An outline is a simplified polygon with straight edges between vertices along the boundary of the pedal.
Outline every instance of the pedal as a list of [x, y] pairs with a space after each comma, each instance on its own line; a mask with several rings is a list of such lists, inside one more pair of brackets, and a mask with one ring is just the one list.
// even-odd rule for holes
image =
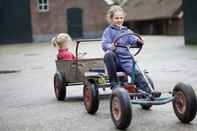
[[161, 96], [161, 92], [154, 91], [150, 93], [153, 95], [151, 96], [156, 97], [160, 97]]

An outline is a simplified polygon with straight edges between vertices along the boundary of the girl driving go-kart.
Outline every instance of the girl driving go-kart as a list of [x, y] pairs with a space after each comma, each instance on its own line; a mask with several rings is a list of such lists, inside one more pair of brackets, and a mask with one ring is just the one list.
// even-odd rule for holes
[[[107, 14], [108, 21], [110, 22], [110, 25], [104, 30], [102, 38], [102, 47], [105, 53], [104, 57], [104, 61], [106, 66], [109, 78], [109, 80], [111, 84], [111, 88], [114, 89], [118, 87], [119, 85], [116, 74], [116, 72], [121, 71], [125, 72], [126, 74], [132, 78], [133, 84], [137, 85], [139, 89], [148, 93], [151, 93], [151, 89], [148, 86], [148, 84], [143, 76], [141, 72], [134, 67], [134, 60], [133, 60], [127, 47], [133, 47], [140, 48], [140, 50], [144, 43], [141, 37], [136, 34], [134, 34], [131, 30], [124, 26], [123, 25], [125, 14], [123, 10], [120, 6], [115, 5], [110, 8]], [[161, 93], [157, 92], [152, 93], [156, 96], [160, 96]]]

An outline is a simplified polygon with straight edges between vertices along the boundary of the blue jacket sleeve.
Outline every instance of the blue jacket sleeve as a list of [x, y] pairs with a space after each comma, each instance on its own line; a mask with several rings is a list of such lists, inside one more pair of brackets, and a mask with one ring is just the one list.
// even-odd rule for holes
[[104, 51], [111, 50], [112, 50], [112, 41], [113, 43], [112, 39], [111, 34], [109, 29], [108, 28], [104, 30], [102, 37], [102, 48]]
[[[133, 36], [128, 38], [129, 44], [132, 45], [136, 45], [137, 43], [138, 37], [137, 37], [133, 35]], [[132, 30], [128, 29], [128, 32], [133, 33], [134, 33]]]
[[134, 35], [133, 37], [129, 37], [129, 44], [132, 45], [133, 45], [137, 43], [137, 39]]

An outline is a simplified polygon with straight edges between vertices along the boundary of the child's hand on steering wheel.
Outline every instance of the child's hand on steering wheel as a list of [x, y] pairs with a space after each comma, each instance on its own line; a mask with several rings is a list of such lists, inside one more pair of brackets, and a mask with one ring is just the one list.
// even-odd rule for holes
[[143, 39], [137, 39], [137, 45], [142, 46], [144, 45], [144, 43]]

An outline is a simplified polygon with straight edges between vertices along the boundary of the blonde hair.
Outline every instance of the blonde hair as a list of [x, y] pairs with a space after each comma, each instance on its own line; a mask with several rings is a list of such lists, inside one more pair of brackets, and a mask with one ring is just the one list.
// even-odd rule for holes
[[108, 22], [111, 23], [111, 21], [115, 13], [116, 12], [120, 11], [123, 12], [124, 16], [126, 16], [126, 14], [122, 7], [118, 5], [115, 5], [111, 6], [109, 10], [108, 9], [106, 17]]
[[54, 47], [59, 48], [63, 48], [64, 46], [65, 41], [67, 43], [68, 41], [68, 43], [72, 41], [71, 37], [66, 33], [61, 33], [56, 36], [52, 38], [51, 42]]

